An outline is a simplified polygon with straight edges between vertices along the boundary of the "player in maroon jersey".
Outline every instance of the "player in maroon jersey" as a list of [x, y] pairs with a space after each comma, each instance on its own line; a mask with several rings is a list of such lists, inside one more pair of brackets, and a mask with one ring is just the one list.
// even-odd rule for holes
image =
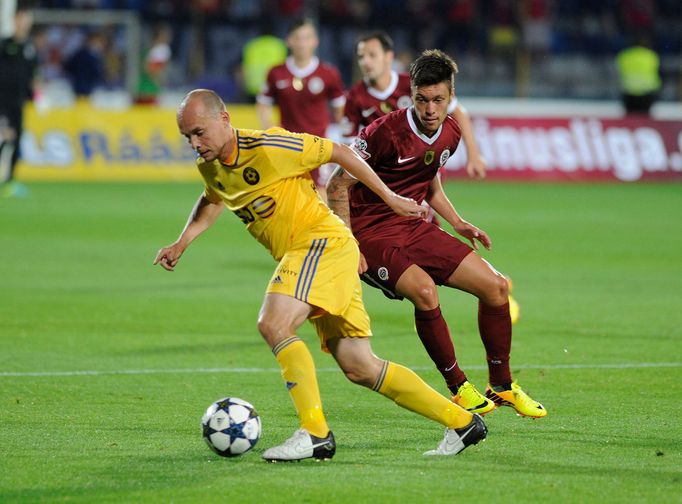
[[[393, 41], [384, 31], [378, 31], [360, 37], [356, 45], [356, 52], [363, 79], [350, 88], [347, 94], [344, 123], [345, 134], [348, 139], [355, 137], [359, 131], [376, 119], [391, 111], [408, 107], [412, 104], [409, 74], [392, 71], [391, 66], [394, 58]], [[448, 113], [457, 120], [461, 129], [467, 155], [466, 171], [469, 177], [485, 178], [486, 165], [476, 143], [469, 115], [454, 95], [448, 107]], [[509, 298], [510, 308], [513, 324], [518, 321], [520, 310], [518, 302], [510, 294]], [[432, 209], [425, 202], [424, 204], [429, 210], [427, 220], [440, 224]], [[511, 292], [511, 279], [507, 277]]]
[[[492, 241], [485, 232], [461, 218], [445, 193], [437, 173], [458, 146], [461, 135], [460, 125], [446, 113], [454, 91], [454, 77], [458, 69], [453, 60], [437, 49], [423, 52], [411, 66], [410, 77], [413, 106], [389, 113], [363, 129], [354, 143], [355, 151], [369, 163], [382, 180], [395, 192], [420, 202], [426, 200], [442, 218], [471, 243], [471, 247], [426, 220], [394, 216], [388, 207], [365, 187], [339, 168], [334, 174], [327, 187], [330, 206], [351, 228], [360, 245], [362, 254], [359, 269], [367, 283], [382, 290], [391, 298], [408, 298], [414, 305], [417, 332], [429, 355], [439, 369], [452, 393], [454, 402], [473, 412], [485, 414], [498, 405], [512, 406], [521, 416], [542, 417], [547, 413], [542, 405], [530, 398], [512, 378], [509, 365], [512, 331], [509, 309], [507, 279], [473, 251], [480, 244], [489, 249]], [[483, 396], [468, 380], [458, 364], [449, 331], [440, 309], [437, 285], [453, 287], [475, 295], [479, 300], [479, 331], [486, 350], [489, 374], [489, 384]]]
[[[339, 71], [333, 66], [319, 60], [315, 53], [319, 42], [315, 26], [309, 19], [303, 19], [293, 24], [287, 36], [287, 44], [291, 52], [285, 63], [274, 67], [269, 71], [263, 90], [257, 97], [256, 109], [263, 130], [272, 126], [272, 110], [274, 103], [279, 106], [281, 127], [293, 132], [312, 134], [323, 138], [330, 123], [329, 107], [333, 110], [334, 122], [338, 123], [342, 120], [345, 101], [343, 85]], [[318, 168], [312, 174], [321, 195], [326, 198], [324, 187], [327, 178]]]

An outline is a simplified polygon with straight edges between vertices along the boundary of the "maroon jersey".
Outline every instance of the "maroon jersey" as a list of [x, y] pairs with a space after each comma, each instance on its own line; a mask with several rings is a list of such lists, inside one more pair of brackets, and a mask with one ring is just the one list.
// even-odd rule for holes
[[355, 137], [365, 126], [392, 111], [406, 108], [412, 105], [410, 79], [409, 74], [392, 71], [390, 84], [386, 90], [380, 91], [368, 84], [366, 80], [358, 82], [348, 90], [344, 113], [346, 121], [344, 128], [344, 136]]
[[339, 71], [331, 65], [320, 61], [316, 56], [307, 67], [301, 69], [295, 66], [293, 58], [289, 56], [285, 63], [274, 67], [269, 71], [263, 90], [257, 97], [258, 102], [271, 105], [275, 103], [280, 107], [281, 126], [290, 131], [300, 133], [308, 133], [322, 137], [326, 136], [326, 130], [330, 123], [329, 104], [333, 106], [343, 106], [345, 102], [342, 82]]
[[[413, 107], [389, 113], [368, 125], [356, 139], [353, 148], [374, 170], [384, 183], [392, 190], [402, 196], [411, 198], [421, 203], [427, 195], [432, 180], [457, 147], [461, 136], [461, 130], [456, 120], [448, 115], [437, 132], [430, 138], [418, 130], [413, 117]], [[349, 194], [352, 231], [358, 238], [365, 231], [379, 233], [389, 225], [411, 218], [398, 216], [375, 194], [359, 182], [352, 186]]]

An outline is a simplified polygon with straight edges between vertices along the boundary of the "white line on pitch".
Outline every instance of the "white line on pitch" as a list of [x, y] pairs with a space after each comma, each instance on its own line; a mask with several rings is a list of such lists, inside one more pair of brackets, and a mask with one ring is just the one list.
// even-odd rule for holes
[[[30, 372], [0, 372], [0, 378], [5, 377], [60, 377], [83, 376], [128, 375], [163, 374], [181, 374], [203, 373], [207, 374], [216, 373], [279, 373], [281, 368], [245, 367], [234, 367], [232, 368], [194, 368], [107, 370], [60, 371]], [[584, 364], [512, 365], [512, 370], [531, 369], [629, 369], [652, 368], [665, 368], [682, 367], [682, 362], [661, 362], [659, 363], [608, 363]], [[431, 371], [433, 367], [420, 366], [410, 367], [416, 371]], [[466, 367], [467, 370], [486, 370], [486, 366], [475, 365]], [[340, 370], [335, 368], [318, 368], [317, 372], [335, 372]]]

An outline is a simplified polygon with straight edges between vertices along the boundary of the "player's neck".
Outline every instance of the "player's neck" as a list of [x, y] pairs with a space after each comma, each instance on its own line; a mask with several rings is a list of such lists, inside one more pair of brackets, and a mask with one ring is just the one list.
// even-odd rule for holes
[[375, 81], [370, 81], [371, 86], [379, 91], [383, 92], [389, 87], [392, 81], [392, 76], [390, 70], [382, 75]]
[[314, 57], [314, 55], [306, 56], [300, 56], [298, 57], [294, 55], [292, 55], [294, 65], [299, 68], [303, 69], [307, 67], [312, 61]]

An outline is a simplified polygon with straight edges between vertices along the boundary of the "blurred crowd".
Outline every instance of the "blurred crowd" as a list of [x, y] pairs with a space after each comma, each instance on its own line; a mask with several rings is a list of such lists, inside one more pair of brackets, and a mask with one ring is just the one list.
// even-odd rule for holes
[[[459, 63], [458, 91], [471, 95], [596, 98], [615, 98], [618, 94], [614, 62], [615, 54], [638, 38], [644, 38], [661, 57], [661, 71], [664, 84], [660, 97], [664, 99], [679, 99], [680, 83], [679, 59], [682, 52], [682, 3], [678, 0], [606, 0], [599, 2], [584, 0], [325, 0], [318, 2], [299, 0], [204, 0], [189, 2], [174, 0], [40, 0], [35, 5], [40, 9], [131, 10], [138, 13], [143, 27], [142, 47], [138, 49], [141, 62], [140, 86], [149, 86], [135, 91], [142, 102], [161, 88], [178, 89], [202, 86], [214, 88], [230, 101], [248, 101], [241, 73], [242, 51], [245, 42], [267, 31], [283, 39], [290, 22], [304, 14], [318, 21], [321, 44], [318, 52], [321, 58], [339, 67], [346, 86], [358, 78], [353, 51], [355, 38], [367, 30], [379, 27], [388, 31], [395, 40], [398, 65], [405, 67], [418, 51], [435, 46], [451, 54]], [[123, 25], [100, 27], [37, 23], [33, 40], [37, 49], [41, 78], [47, 82], [57, 79], [68, 81], [77, 95], [89, 95], [95, 88], [119, 89], [125, 86], [125, 60], [134, 48], [128, 47], [126, 29]]]

